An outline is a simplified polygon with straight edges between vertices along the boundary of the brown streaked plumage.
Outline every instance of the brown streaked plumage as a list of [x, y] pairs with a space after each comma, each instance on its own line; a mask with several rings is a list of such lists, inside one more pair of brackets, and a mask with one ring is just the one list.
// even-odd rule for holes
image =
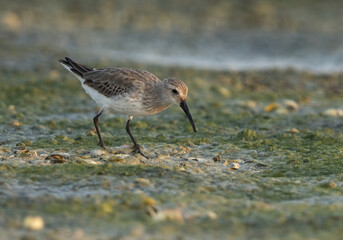
[[73, 73], [81, 82], [84, 89], [97, 103], [102, 109], [93, 119], [99, 140], [99, 145], [104, 148], [103, 142], [98, 124], [98, 119], [104, 111], [110, 111], [128, 115], [129, 117], [126, 126], [126, 130], [134, 144], [134, 152], [139, 153], [145, 157], [130, 131], [130, 122], [134, 116], [149, 115], [157, 113], [164, 110], [173, 104], [178, 104], [185, 112], [195, 132], [196, 128], [193, 120], [186, 103], [188, 89], [186, 85], [183, 81], [176, 79], [165, 79], [162, 81], [148, 71], [128, 68], [93, 68], [77, 63], [67, 57], [58, 61], [66, 68]]

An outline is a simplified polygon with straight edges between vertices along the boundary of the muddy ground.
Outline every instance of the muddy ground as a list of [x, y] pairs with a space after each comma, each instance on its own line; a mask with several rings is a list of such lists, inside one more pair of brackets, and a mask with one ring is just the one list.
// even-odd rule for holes
[[[190, 124], [179, 107], [175, 106], [155, 116], [135, 118], [132, 125], [132, 131], [148, 156], [148, 160], [131, 153], [131, 142], [124, 129], [126, 118], [118, 115], [105, 115], [100, 122], [107, 151], [102, 151], [97, 145], [97, 137], [92, 126], [92, 117], [97, 110], [96, 106], [79, 85], [79, 81], [71, 76], [57, 64], [55, 69], [48, 71], [5, 71], [0, 80], [3, 91], [1, 97], [0, 199], [2, 207], [0, 211], [3, 236], [10, 238], [23, 237], [31, 239], [63, 239], [67, 238], [84, 239], [149, 239], [153, 238], [176, 239], [210, 238], [227, 239], [243, 238], [286, 239], [322, 238], [339, 239], [342, 232], [343, 209], [342, 200], [342, 111], [339, 107], [342, 103], [341, 87], [342, 75], [316, 75], [306, 72], [283, 71], [247, 72], [222, 72], [152, 66], [142, 66], [160, 76], [174, 76], [185, 80], [189, 86], [189, 106], [198, 128], [198, 133], [193, 133]], [[40, 216], [44, 222], [44, 228], [38, 231], [29, 230], [32, 226], [23, 223], [28, 216]], [[50, 154], [61, 154], [57, 158]]]
[[[30, 4], [26, 1], [1, 1], [0, 21], [0, 230], [2, 239], [340, 239], [343, 233], [343, 94], [341, 66], [341, 1], [326, 1], [249, 1], [249, 5], [236, 1], [200, 1], [183, 4], [167, 1], [162, 2], [152, 0], [136, 9], [138, 1], [102, 1], [95, 7], [88, 1], [56, 1], [53, 5], [43, 0]], [[65, 70], [56, 60], [69, 55], [82, 63], [96, 67], [113, 66], [135, 67], [149, 70], [161, 78], [174, 77], [184, 80], [189, 88], [188, 104], [199, 132], [194, 133], [183, 111], [176, 105], [157, 115], [133, 118], [131, 130], [149, 160], [131, 153], [131, 141], [125, 130], [127, 116], [109, 114], [101, 116], [100, 125], [107, 150], [101, 150], [93, 126], [92, 118], [99, 108], [83, 90], [78, 80]]]

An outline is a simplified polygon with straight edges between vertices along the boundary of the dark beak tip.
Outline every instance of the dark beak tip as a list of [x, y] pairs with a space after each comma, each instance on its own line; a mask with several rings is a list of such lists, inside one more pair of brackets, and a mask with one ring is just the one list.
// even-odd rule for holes
[[197, 132], [197, 130], [191, 115], [189, 111], [188, 107], [185, 101], [184, 101], [180, 103], [180, 106], [183, 110], [187, 116], [193, 128], [194, 132]]

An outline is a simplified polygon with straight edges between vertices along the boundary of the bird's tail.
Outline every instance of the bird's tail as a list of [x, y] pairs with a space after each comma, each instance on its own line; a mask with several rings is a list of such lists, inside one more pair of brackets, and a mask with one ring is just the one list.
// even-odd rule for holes
[[71, 59], [67, 57], [64, 58], [66, 59], [60, 59], [59, 61], [65, 68], [73, 73], [77, 76], [83, 78], [83, 74], [94, 70], [94, 68], [89, 67], [75, 62]]

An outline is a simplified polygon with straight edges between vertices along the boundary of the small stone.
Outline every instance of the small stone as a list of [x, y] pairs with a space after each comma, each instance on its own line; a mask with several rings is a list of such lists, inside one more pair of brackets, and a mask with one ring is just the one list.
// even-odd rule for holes
[[2, 18], [4, 25], [10, 29], [14, 30], [18, 30], [21, 26], [21, 21], [18, 15], [14, 12], [10, 11], [6, 11], [4, 14], [3, 19]]
[[326, 110], [325, 110], [323, 114], [327, 116], [338, 117], [342, 117], [343, 115], [343, 110], [341, 109], [330, 108]]
[[293, 128], [288, 131], [291, 133], [299, 133], [299, 130], [295, 128]]
[[219, 86], [216, 88], [219, 93], [224, 97], [228, 97], [227, 98], [231, 96], [231, 94], [230, 90], [224, 87]]
[[140, 184], [145, 186], [149, 186], [150, 184], [150, 180], [149, 179], [141, 178], [136, 178], [136, 182]]
[[213, 160], [216, 162], [220, 162], [221, 160], [221, 156], [219, 155], [215, 156], [214, 155]]
[[109, 163], [124, 163], [126, 162], [125, 159], [119, 157], [114, 155], [115, 156], [110, 156], [106, 161]]
[[13, 126], [17, 128], [18, 128], [22, 125], [21, 124], [19, 121], [15, 120], [14, 119], [11, 123], [11, 126]]
[[239, 163], [233, 163], [232, 166], [233, 169], [238, 170], [240, 167]]
[[38, 216], [26, 216], [23, 222], [23, 226], [27, 229], [36, 231], [41, 230], [44, 228], [44, 221], [42, 217]]
[[216, 213], [210, 210], [206, 211], [193, 211], [189, 212], [184, 215], [185, 220], [190, 221], [192, 221], [196, 219], [206, 218], [212, 220], [216, 220], [218, 217]]
[[323, 180], [325, 181], [321, 181], [319, 184], [320, 187], [325, 188], [330, 188], [328, 189], [336, 188], [337, 186], [337, 184], [335, 182], [331, 181], [327, 181]]
[[92, 150], [90, 153], [91, 157], [96, 158], [94, 157], [99, 157], [99, 156], [108, 154], [106, 150], [102, 149], [95, 149], [96, 150]]
[[227, 171], [238, 170], [240, 167], [239, 163], [232, 163], [232, 164], [231, 168], [227, 169], [229, 170]]
[[299, 109], [299, 105], [294, 101], [289, 99], [285, 100], [283, 101], [285, 102], [283, 102], [286, 109], [289, 111], [293, 112], [298, 110]]
[[83, 163], [97, 165], [101, 163], [90, 159], [83, 159], [82, 161]]
[[212, 220], [216, 220], [218, 217], [216, 213], [212, 211], [207, 211], [205, 215], [207, 217]]
[[8, 114], [12, 115], [16, 114], [15, 106], [13, 105], [9, 105], [8, 110]]
[[251, 109], [255, 109], [257, 105], [255, 101], [251, 100], [246, 100], [248, 101], [240, 101], [238, 102], [238, 106], [242, 107], [243, 108]]
[[281, 107], [280, 106], [280, 105], [276, 103], [272, 103], [268, 104], [266, 107], [265, 105], [264, 111], [267, 112], [273, 112]]
[[17, 151], [18, 157], [24, 158], [31, 157], [37, 157], [37, 152], [35, 151], [31, 151], [27, 149], [23, 149], [25, 150], [19, 150]]
[[63, 153], [59, 154], [55, 153], [57, 154], [52, 154], [47, 156], [45, 159], [45, 160], [49, 160], [51, 164], [52, 163], [55, 164], [64, 163], [68, 161], [69, 159], [69, 154], [67, 154]]
[[181, 209], [177, 208], [173, 209], [167, 209], [157, 212], [154, 216], [155, 219], [158, 220], [166, 220], [179, 222], [183, 222], [184, 220], [183, 214]]
[[86, 132], [86, 136], [92, 136], [96, 135], [96, 131], [97, 130], [94, 129], [90, 130]]
[[146, 196], [143, 198], [143, 202], [144, 206], [156, 206], [156, 200], [150, 197]]
[[328, 188], [336, 188], [337, 186], [338, 185], [334, 182], [330, 181], [328, 184]]
[[275, 113], [280, 115], [284, 115], [289, 114], [289, 111], [285, 108], [280, 108], [276, 110]]

